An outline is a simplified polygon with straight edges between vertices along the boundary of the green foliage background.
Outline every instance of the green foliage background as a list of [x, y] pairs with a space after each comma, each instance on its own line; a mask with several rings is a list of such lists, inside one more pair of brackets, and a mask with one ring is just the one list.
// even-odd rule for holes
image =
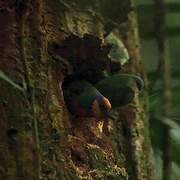
[[[158, 179], [161, 179], [162, 157], [162, 139], [164, 138], [162, 135], [162, 123], [168, 124], [171, 128], [172, 157], [172, 174], [171, 179], [176, 180], [180, 179], [180, 115], [180, 79], [180, 63], [179, 59], [180, 55], [179, 47], [180, 43], [180, 4], [179, 0], [166, 0], [165, 11], [166, 9], [166, 29], [165, 27], [166, 36], [169, 42], [169, 46], [171, 63], [171, 91], [172, 95], [171, 110], [171, 115], [167, 121], [162, 121], [160, 117], [162, 112], [162, 95], [163, 90], [162, 81], [158, 73], [157, 66], [158, 68], [158, 54], [159, 56], [158, 48], [155, 36], [156, 28], [154, 27], [155, 13], [155, 8], [153, 0], [146, 0], [142, 1], [136, 0], [137, 6], [139, 24], [139, 28], [141, 39], [141, 52], [145, 70], [148, 76], [149, 84], [150, 120], [150, 124], [152, 141], [154, 149], [156, 162]], [[157, 83], [151, 83], [155, 81]]]

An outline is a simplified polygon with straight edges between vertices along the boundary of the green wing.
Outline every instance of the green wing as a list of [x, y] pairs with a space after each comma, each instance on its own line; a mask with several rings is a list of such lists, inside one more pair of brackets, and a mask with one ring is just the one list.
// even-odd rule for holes
[[134, 98], [135, 90], [137, 87], [137, 78], [138, 80], [140, 79], [141, 81], [141, 78], [137, 76], [128, 74], [120, 74], [120, 73], [108, 77], [98, 82], [95, 86], [102, 94], [110, 100], [113, 107], [114, 108], [126, 105], [130, 103], [133, 99]]

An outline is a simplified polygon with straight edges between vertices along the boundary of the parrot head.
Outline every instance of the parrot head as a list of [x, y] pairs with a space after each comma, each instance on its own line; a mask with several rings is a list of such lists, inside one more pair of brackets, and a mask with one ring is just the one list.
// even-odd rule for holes
[[144, 82], [142, 78], [136, 75], [131, 76], [134, 77], [134, 78], [136, 82], [137, 87], [139, 91], [143, 89], [144, 85]]

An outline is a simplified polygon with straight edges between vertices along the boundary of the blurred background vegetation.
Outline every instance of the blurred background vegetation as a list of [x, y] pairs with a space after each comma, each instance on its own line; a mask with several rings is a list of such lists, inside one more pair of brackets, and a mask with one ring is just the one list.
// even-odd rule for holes
[[[158, 179], [167, 179], [176, 180], [180, 179], [180, 107], [180, 80], [179, 82], [180, 73], [179, 69], [180, 63], [179, 59], [180, 55], [179, 47], [180, 43], [180, 0], [136, 0], [140, 35], [141, 39], [141, 53], [146, 73], [148, 77], [149, 100], [150, 104], [149, 110], [150, 120], [150, 128], [153, 147], [154, 148], [156, 172], [158, 176]], [[169, 173], [169, 178], [168, 175], [165, 173]]]

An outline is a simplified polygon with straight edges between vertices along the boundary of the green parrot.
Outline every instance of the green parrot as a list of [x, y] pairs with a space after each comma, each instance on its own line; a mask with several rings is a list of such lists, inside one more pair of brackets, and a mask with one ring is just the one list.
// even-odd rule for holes
[[143, 88], [144, 84], [144, 82], [141, 77], [140, 77], [136, 75], [118, 73], [103, 79], [104, 80], [102, 80], [95, 84], [95, 86], [99, 92], [101, 92], [104, 96], [108, 98], [111, 103], [113, 109], [114, 108], [115, 108], [127, 105], [128, 104], [133, 100], [135, 94], [135, 90], [137, 89], [140, 90]]
[[110, 101], [99, 92], [93, 85], [88, 82], [84, 80], [74, 80], [71, 82], [64, 85], [66, 86], [63, 86], [64, 99], [66, 103], [68, 110], [73, 114], [80, 117], [94, 117], [98, 118], [103, 117], [112, 118], [109, 113], [111, 109], [111, 105]]

